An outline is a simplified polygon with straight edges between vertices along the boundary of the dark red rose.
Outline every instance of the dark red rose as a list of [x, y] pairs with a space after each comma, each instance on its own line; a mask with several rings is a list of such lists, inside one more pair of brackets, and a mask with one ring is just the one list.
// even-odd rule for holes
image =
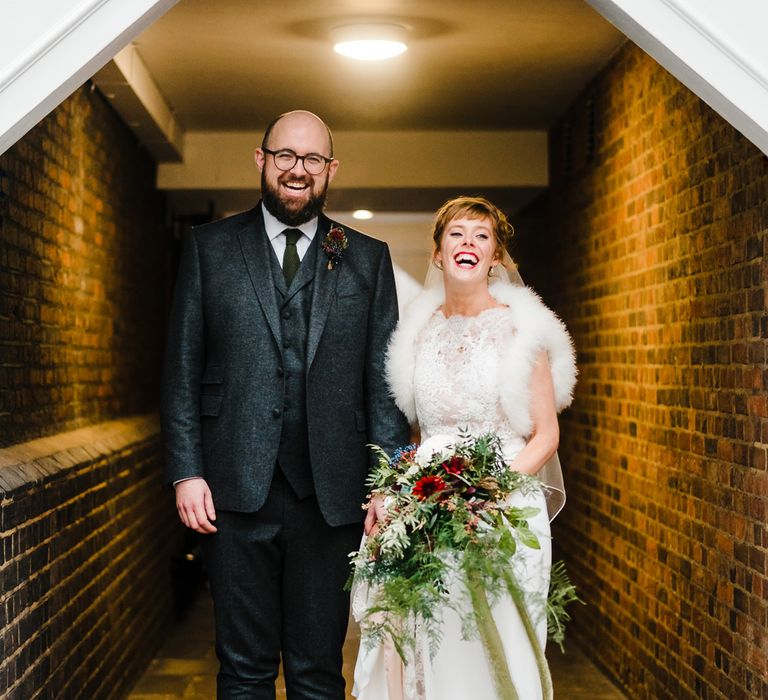
[[413, 493], [419, 500], [426, 500], [431, 496], [445, 489], [446, 485], [445, 481], [439, 476], [425, 476], [418, 480], [414, 486]]
[[446, 472], [450, 474], [455, 475], [461, 474], [464, 470], [465, 466], [465, 462], [463, 458], [458, 456], [453, 456], [448, 460], [442, 463], [441, 465]]

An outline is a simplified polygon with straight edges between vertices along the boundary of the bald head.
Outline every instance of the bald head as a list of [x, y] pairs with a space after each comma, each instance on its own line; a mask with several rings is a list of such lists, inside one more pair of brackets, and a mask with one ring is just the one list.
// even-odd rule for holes
[[262, 142], [262, 148], [268, 148], [273, 149], [282, 147], [279, 141], [281, 136], [291, 134], [297, 131], [304, 134], [319, 136], [322, 132], [321, 140], [328, 147], [322, 150], [321, 154], [333, 158], [333, 139], [330, 129], [318, 116], [311, 112], [304, 110], [295, 110], [278, 115], [266, 128]]
[[[290, 227], [296, 227], [318, 216], [324, 209], [328, 186], [335, 176], [339, 163], [333, 156], [333, 144], [329, 129], [320, 118], [308, 111], [298, 110], [279, 115], [265, 131], [262, 147], [256, 149], [254, 155], [257, 166], [261, 172], [262, 201], [267, 210], [280, 221]], [[311, 157], [308, 171], [307, 157]]]

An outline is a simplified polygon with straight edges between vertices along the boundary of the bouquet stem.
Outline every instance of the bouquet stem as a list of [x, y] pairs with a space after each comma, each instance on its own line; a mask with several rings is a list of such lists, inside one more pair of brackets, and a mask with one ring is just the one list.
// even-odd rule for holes
[[481, 577], [476, 571], [466, 570], [467, 583], [473, 605], [475, 617], [480, 635], [488, 657], [489, 664], [497, 694], [498, 700], [520, 700], [512, 681], [501, 640], [500, 635], [493, 619], [491, 610]]
[[505, 576], [508, 590], [521, 618], [537, 663], [544, 700], [553, 700], [553, 684], [547, 660], [539, 643], [535, 628], [526, 607], [522, 591], [512, 571], [506, 571]]

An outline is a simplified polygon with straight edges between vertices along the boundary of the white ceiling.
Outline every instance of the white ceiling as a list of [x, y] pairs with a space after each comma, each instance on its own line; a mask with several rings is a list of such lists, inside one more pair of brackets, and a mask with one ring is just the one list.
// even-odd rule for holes
[[[244, 131], [262, 128], [275, 114], [304, 107], [319, 114], [336, 130], [430, 130], [547, 129], [624, 40], [624, 36], [581, 0], [182, 0], [134, 41], [151, 75], [185, 130]], [[329, 35], [333, 26], [357, 20], [398, 22], [410, 28], [409, 50], [401, 56], [381, 63], [355, 62], [333, 53]]]
[[[582, 0], [182, 0], [131, 43], [172, 112], [176, 123], [187, 133], [188, 152], [179, 165], [162, 164], [160, 181], [177, 172], [185, 183], [168, 187], [172, 204], [181, 211], [199, 208], [198, 202], [209, 202], [216, 211], [236, 209], [253, 200], [253, 187], [258, 181], [250, 155], [267, 123], [277, 114], [296, 108], [308, 109], [322, 116], [338, 136], [339, 157], [344, 156], [346, 174], [351, 175], [350, 164], [377, 163], [376, 157], [357, 147], [351, 157], [343, 148], [357, 133], [380, 134], [387, 148], [395, 150], [403, 139], [418, 145], [403, 160], [422, 178], [419, 186], [376, 182], [382, 168], [364, 167], [366, 177], [333, 184], [329, 205], [336, 210], [365, 206], [392, 211], [428, 211], [459, 192], [483, 192], [508, 210], [519, 208], [546, 185], [546, 178], [521, 184], [511, 170], [525, 171], [526, 164], [499, 151], [490, 167], [510, 175], [503, 187], [491, 188], [470, 164], [483, 157], [481, 148], [465, 150], [455, 158], [457, 173], [448, 189], [440, 183], [446, 165], [418, 148], [430, 132], [445, 140], [444, 154], [476, 134], [478, 143], [491, 132], [507, 132], [510, 144], [518, 133], [545, 133], [626, 38]], [[354, 61], [332, 52], [332, 28], [358, 21], [397, 23], [407, 27], [409, 50], [398, 58], [376, 63]], [[223, 153], [219, 146], [228, 131], [250, 144], [242, 153]], [[202, 172], [212, 182], [195, 182], [193, 151], [205, 161]], [[546, 168], [546, 140], [542, 151], [526, 168], [531, 172]]]

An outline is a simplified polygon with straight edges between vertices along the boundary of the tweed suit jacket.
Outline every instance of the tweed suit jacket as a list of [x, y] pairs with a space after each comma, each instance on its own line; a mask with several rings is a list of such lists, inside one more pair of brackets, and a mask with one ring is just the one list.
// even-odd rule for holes
[[[246, 512], [257, 511], [266, 500], [275, 467], [281, 432], [284, 395], [283, 340], [270, 259], [274, 252], [264, 230], [261, 206], [254, 209], [192, 230], [185, 239], [170, 317], [163, 384], [162, 415], [166, 481], [201, 475], [208, 482], [216, 509]], [[311, 468], [318, 502], [326, 521], [333, 526], [361, 521], [366, 479], [372, 458], [367, 444], [378, 444], [388, 451], [408, 441], [408, 423], [393, 401], [384, 376], [384, 358], [389, 337], [397, 321], [397, 304], [391, 260], [386, 244], [343, 226], [349, 243], [339, 263], [329, 271], [326, 253], [317, 252], [306, 352], [306, 410]], [[334, 223], [321, 214], [316, 235], [322, 240]]]

